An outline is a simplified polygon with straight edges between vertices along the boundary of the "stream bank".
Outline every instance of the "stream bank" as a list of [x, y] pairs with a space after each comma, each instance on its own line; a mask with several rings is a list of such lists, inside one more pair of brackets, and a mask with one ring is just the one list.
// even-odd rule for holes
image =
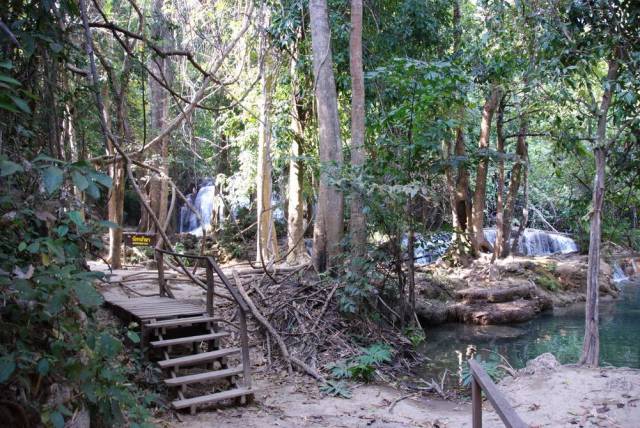
[[[571, 253], [550, 255], [542, 257], [511, 257], [491, 263], [491, 256], [485, 254], [466, 267], [452, 268], [441, 262], [423, 267], [417, 279], [418, 289], [416, 312], [424, 326], [453, 322], [483, 325], [508, 324], [524, 322], [532, 319], [542, 312], [555, 307], [562, 307], [585, 300], [587, 267], [587, 256]], [[613, 279], [613, 270], [609, 264], [602, 260], [600, 268], [600, 294], [603, 299], [618, 297], [619, 291]]]

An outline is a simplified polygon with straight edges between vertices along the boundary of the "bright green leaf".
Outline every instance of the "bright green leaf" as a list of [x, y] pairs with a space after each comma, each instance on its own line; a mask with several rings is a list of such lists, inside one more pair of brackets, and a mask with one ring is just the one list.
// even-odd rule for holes
[[42, 176], [43, 182], [47, 193], [51, 194], [60, 188], [62, 184], [63, 180], [63, 171], [55, 166], [50, 166], [43, 171]]
[[29, 106], [25, 100], [21, 98], [11, 95], [10, 96], [10, 97], [16, 106], [21, 110], [26, 113], [31, 113], [31, 110]]
[[95, 171], [91, 171], [89, 174], [93, 181], [96, 182], [101, 185], [110, 189], [112, 185], [112, 181], [111, 177], [105, 174]]
[[104, 220], [98, 222], [100, 226], [105, 227], [111, 229], [118, 229], [121, 227], [118, 224], [110, 221]]
[[19, 81], [11, 77], [6, 75], [0, 74], [0, 82], [3, 82], [11, 84], [16, 86], [20, 86], [21, 84]]
[[70, 220], [78, 226], [82, 227], [83, 225], [84, 227], [84, 222], [82, 218], [82, 214], [78, 211], [69, 211], [67, 214]]
[[101, 296], [90, 283], [82, 282], [77, 284], [74, 288], [75, 293], [79, 301], [82, 305], [89, 306], [99, 306], [102, 302], [102, 298]]
[[17, 172], [22, 172], [24, 168], [20, 165], [16, 163], [6, 160], [1, 160], [0, 163], [0, 177], [3, 177], [11, 175]]
[[62, 225], [56, 228], [56, 230], [58, 236], [63, 237], [68, 233], [69, 227], [66, 225]]
[[84, 175], [79, 172], [75, 170], [71, 173], [74, 185], [81, 191], [83, 191], [89, 186], [89, 182]]
[[94, 199], [98, 199], [100, 196], [100, 192], [98, 187], [92, 182], [87, 184], [88, 185], [85, 191], [87, 195]]
[[135, 332], [130, 330], [128, 331], [127, 332], [127, 336], [132, 342], [136, 344], [140, 342], [140, 338], [138, 334]]

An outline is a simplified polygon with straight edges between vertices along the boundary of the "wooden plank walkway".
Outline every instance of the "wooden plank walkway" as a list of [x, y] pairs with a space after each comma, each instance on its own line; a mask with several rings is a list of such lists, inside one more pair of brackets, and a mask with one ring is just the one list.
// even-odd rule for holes
[[134, 318], [141, 321], [156, 320], [179, 317], [194, 316], [201, 316], [206, 314], [205, 306], [187, 301], [158, 296], [129, 298], [108, 293], [104, 293], [105, 302], [117, 310], [125, 312]]

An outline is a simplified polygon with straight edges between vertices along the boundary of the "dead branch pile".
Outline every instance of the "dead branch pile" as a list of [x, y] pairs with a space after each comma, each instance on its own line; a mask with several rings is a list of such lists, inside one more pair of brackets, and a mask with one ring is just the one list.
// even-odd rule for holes
[[294, 271], [278, 275], [250, 275], [245, 271], [243, 277], [236, 271], [230, 274], [252, 312], [250, 318], [255, 325], [252, 340], [263, 352], [269, 367], [275, 369], [285, 366], [289, 372], [296, 369], [320, 381], [325, 381], [326, 369], [329, 364], [357, 355], [361, 352], [360, 348], [376, 342], [388, 343], [396, 352], [395, 366], [385, 368], [386, 373], [407, 374], [416, 358], [411, 349], [411, 343], [398, 330], [383, 323], [374, 322], [367, 317], [352, 316], [348, 317], [339, 312], [338, 301], [339, 291], [343, 285], [338, 279], [321, 279], [306, 265]]

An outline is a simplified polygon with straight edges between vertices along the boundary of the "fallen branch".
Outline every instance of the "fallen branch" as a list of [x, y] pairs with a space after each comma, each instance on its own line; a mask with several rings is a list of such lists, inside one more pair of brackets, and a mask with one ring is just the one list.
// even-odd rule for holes
[[302, 361], [290, 354], [284, 341], [280, 335], [264, 316], [263, 316], [245, 290], [239, 276], [233, 270], [232, 274], [240, 294], [249, 307], [253, 316], [269, 333], [276, 341], [283, 357], [287, 363], [289, 372], [292, 373], [292, 365], [296, 366], [309, 375], [319, 381], [325, 382], [325, 378], [315, 370]]
[[314, 332], [318, 324], [324, 315], [330, 302], [330, 301], [340, 284], [341, 283], [337, 282], [336, 283], [327, 297], [322, 308], [320, 313], [317, 317], [310, 331], [310, 332]]

